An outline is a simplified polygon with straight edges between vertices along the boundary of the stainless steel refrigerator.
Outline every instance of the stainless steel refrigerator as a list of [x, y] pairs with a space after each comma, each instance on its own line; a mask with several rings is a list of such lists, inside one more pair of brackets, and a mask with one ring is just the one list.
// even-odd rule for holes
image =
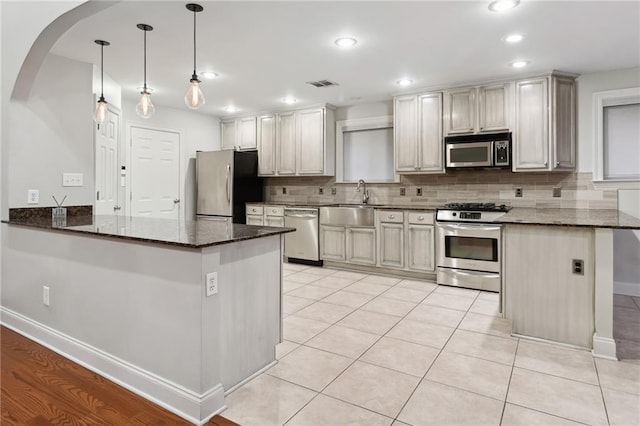
[[196, 212], [198, 219], [229, 221], [236, 223], [246, 223], [245, 210], [245, 203], [263, 201], [263, 180], [257, 176], [258, 170], [258, 156], [257, 151], [244, 151], [225, 150], [221, 151], [196, 151], [196, 175], [197, 197]]

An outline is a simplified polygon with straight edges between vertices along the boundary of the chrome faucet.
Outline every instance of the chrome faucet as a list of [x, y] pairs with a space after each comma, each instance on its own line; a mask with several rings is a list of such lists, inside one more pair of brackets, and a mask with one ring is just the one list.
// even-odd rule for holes
[[360, 192], [360, 187], [363, 186], [363, 190], [362, 203], [366, 205], [369, 199], [369, 193], [366, 189], [366, 182], [362, 179], [360, 179], [357, 184], [356, 191], [356, 192]]

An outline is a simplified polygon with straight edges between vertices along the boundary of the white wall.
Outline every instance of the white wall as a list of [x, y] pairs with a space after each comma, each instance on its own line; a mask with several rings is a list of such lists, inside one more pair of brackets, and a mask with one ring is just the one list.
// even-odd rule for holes
[[207, 151], [220, 149], [220, 122], [218, 118], [212, 116], [196, 113], [185, 108], [181, 109], [172, 108], [156, 104], [155, 114], [150, 119], [142, 119], [135, 114], [135, 106], [139, 99], [122, 98], [123, 136], [128, 134], [128, 127], [132, 124], [141, 124], [149, 127], [167, 130], [175, 130], [180, 131], [183, 137], [181, 151], [183, 155], [181, 163], [181, 191], [183, 212], [186, 219], [195, 219], [195, 154], [196, 150]]
[[370, 103], [357, 104], [352, 106], [340, 107], [336, 108], [335, 117], [337, 121], [353, 119], [376, 117], [393, 115], [393, 104], [392, 99], [388, 101], [385, 101]]

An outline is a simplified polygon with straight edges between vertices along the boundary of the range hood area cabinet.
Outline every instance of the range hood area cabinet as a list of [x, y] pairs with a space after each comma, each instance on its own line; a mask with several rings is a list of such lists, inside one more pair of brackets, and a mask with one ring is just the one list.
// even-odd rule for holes
[[442, 132], [442, 92], [394, 97], [394, 134], [395, 172], [405, 174], [412, 173], [444, 173], [443, 137]]
[[257, 125], [256, 116], [251, 117], [245, 117], [232, 120], [225, 120], [221, 122], [221, 149], [250, 150], [255, 150], [257, 146]]
[[515, 81], [515, 126], [513, 130], [513, 171], [569, 171], [575, 169], [576, 110], [575, 76], [553, 75]]
[[444, 114], [445, 132], [447, 136], [465, 134], [508, 131], [510, 127], [510, 112], [512, 111], [513, 85], [511, 81], [487, 85], [447, 90], [444, 93]]
[[327, 106], [260, 116], [257, 120], [259, 171], [259, 176], [333, 176], [335, 172], [335, 118], [334, 107]]

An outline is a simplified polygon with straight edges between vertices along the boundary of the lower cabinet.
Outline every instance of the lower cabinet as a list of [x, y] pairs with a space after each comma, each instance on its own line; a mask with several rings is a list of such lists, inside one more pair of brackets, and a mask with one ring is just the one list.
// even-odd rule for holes
[[431, 272], [435, 270], [435, 246], [434, 225], [422, 225], [409, 223], [406, 230], [407, 240], [407, 262], [406, 267], [410, 270]]
[[401, 223], [394, 223], [380, 222], [378, 226], [379, 233], [378, 248], [379, 255], [378, 258], [378, 266], [400, 268], [404, 268], [404, 225]]
[[378, 257], [377, 266], [399, 269], [416, 272], [435, 272], [435, 240], [433, 212], [425, 211], [403, 211], [381, 210], [376, 212], [376, 219], [378, 235], [377, 247]]
[[246, 224], [249, 225], [253, 225], [262, 226], [264, 225], [263, 216], [261, 215], [253, 215], [247, 214], [246, 217]]
[[246, 224], [251, 225], [263, 226], [264, 222], [263, 215], [264, 217], [264, 209], [263, 205], [255, 204], [246, 204]]
[[375, 228], [353, 228], [349, 227], [346, 231], [347, 251], [347, 262], [368, 265], [376, 265], [376, 232]]
[[342, 226], [336, 226], [320, 225], [320, 255], [321, 259], [325, 260], [346, 261], [346, 228]]
[[253, 204], [246, 204], [246, 224], [250, 225], [284, 227], [284, 208], [281, 206]]

